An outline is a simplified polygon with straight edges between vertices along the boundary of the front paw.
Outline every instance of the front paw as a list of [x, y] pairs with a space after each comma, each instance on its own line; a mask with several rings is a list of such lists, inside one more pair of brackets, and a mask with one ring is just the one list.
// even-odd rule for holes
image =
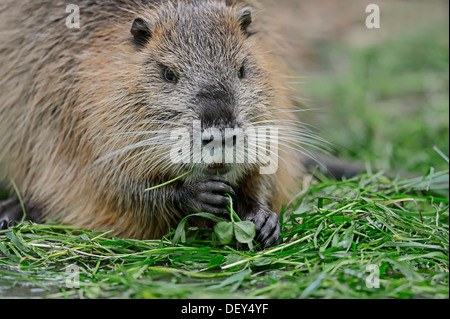
[[281, 228], [278, 216], [277, 214], [265, 208], [260, 207], [255, 210], [254, 214], [251, 215], [252, 217], [248, 219], [255, 224], [256, 234], [255, 238], [257, 242], [261, 243], [262, 248], [266, 248], [277, 245], [279, 244], [281, 232]]
[[190, 209], [194, 212], [205, 212], [219, 215], [223, 215], [228, 213], [227, 205], [230, 205], [230, 200], [226, 193], [234, 197], [235, 192], [226, 178], [222, 176], [212, 175], [194, 184], [185, 186], [185, 190], [183, 196], [183, 200]]
[[27, 199], [24, 199], [25, 215], [20, 201], [16, 196], [11, 198], [0, 202], [0, 229], [2, 230], [15, 225], [22, 221], [28, 221], [39, 222], [40, 218], [40, 211], [33, 205], [31, 205]]

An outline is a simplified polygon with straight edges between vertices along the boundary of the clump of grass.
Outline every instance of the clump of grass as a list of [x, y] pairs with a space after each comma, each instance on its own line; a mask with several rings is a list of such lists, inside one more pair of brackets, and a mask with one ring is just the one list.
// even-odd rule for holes
[[[0, 232], [0, 295], [12, 297], [16, 294], [50, 298], [78, 297], [89, 298], [249, 298], [448, 298], [449, 233], [448, 171], [436, 172], [431, 170], [424, 177], [404, 180], [391, 180], [381, 174], [367, 174], [351, 180], [340, 182], [324, 179], [312, 182], [295, 204], [287, 210], [282, 219], [282, 235], [284, 244], [264, 251], [238, 250], [235, 245], [223, 245], [212, 229], [186, 228], [184, 243], [174, 244], [175, 230], [161, 240], [135, 240], [118, 238], [110, 234], [87, 231], [59, 225], [39, 225], [27, 223]], [[66, 281], [71, 276], [68, 265], [75, 265], [80, 272], [80, 288], [71, 288]], [[379, 274], [379, 288], [370, 288], [367, 282], [372, 274]]]
[[[176, 230], [173, 242], [177, 243], [180, 238], [183, 243], [185, 240], [185, 227], [187, 220], [193, 217], [200, 217], [209, 219], [216, 223], [214, 230], [219, 240], [223, 244], [230, 244], [235, 238], [238, 243], [245, 244], [252, 250], [253, 248], [253, 241], [256, 235], [255, 226], [251, 221], [242, 221], [233, 208], [233, 200], [231, 194], [224, 194], [229, 197], [230, 203], [227, 207], [230, 214], [229, 220], [222, 218], [206, 212], [191, 214], [181, 220]], [[171, 180], [159, 185], [146, 189], [146, 192], [162, 187], [181, 179], [194, 171], [192, 168], [191, 170]], [[217, 169], [217, 175], [220, 175], [218, 167]]]

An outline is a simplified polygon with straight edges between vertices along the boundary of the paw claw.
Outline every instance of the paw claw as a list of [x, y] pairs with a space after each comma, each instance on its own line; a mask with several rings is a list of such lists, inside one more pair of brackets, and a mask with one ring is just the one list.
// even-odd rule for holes
[[189, 186], [189, 192], [191, 200], [191, 206], [195, 212], [205, 212], [222, 215], [228, 213], [227, 207], [230, 203], [230, 199], [226, 194], [234, 195], [235, 193], [229, 182], [223, 176], [213, 175], [193, 185]]
[[0, 223], [0, 230], [4, 230], [7, 229], [8, 224], [7, 220], [1, 220]]
[[0, 202], [0, 229], [6, 229], [17, 224], [23, 220], [28, 222], [29, 220], [37, 222], [39, 221], [39, 212], [36, 207], [27, 205], [27, 200], [25, 200], [26, 204], [25, 203], [26, 208], [32, 208], [30, 209], [26, 209], [26, 214], [25, 219], [22, 206], [18, 198], [14, 197]]
[[256, 236], [256, 240], [260, 243], [263, 248], [267, 248], [278, 244], [281, 232], [281, 226], [279, 222], [277, 214], [273, 212], [263, 209], [259, 209], [251, 220], [255, 225], [257, 235]]

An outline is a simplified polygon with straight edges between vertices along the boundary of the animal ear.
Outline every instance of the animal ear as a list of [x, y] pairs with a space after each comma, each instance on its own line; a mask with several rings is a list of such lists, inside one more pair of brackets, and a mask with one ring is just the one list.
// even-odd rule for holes
[[241, 28], [244, 33], [248, 33], [247, 30], [253, 20], [252, 19], [252, 10], [250, 7], [246, 7], [238, 12], [238, 22], [241, 27]]
[[136, 18], [133, 23], [130, 31], [134, 38], [134, 41], [137, 45], [142, 46], [146, 44], [151, 37], [151, 33], [150, 26], [149, 22], [142, 18]]

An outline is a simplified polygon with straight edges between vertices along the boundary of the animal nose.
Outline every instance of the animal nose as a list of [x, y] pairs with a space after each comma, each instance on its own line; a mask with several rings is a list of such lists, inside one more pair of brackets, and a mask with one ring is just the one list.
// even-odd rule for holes
[[198, 109], [198, 114], [199, 118], [202, 123], [202, 128], [204, 129], [212, 127], [216, 127], [221, 129], [230, 128], [235, 126], [235, 111], [234, 100], [231, 94], [226, 89], [213, 87], [206, 87], [197, 93], [196, 97], [196, 101]]
[[204, 128], [215, 127], [222, 129], [227, 128], [234, 127], [235, 123], [234, 122], [234, 116], [233, 112], [230, 107], [221, 101], [209, 101], [204, 105], [202, 109], [202, 113], [200, 114], [200, 118]]
[[214, 141], [221, 143], [223, 147], [228, 146], [235, 146], [236, 144], [236, 136], [234, 135], [229, 136], [228, 137], [227, 132], [220, 131], [219, 130], [220, 134], [219, 136], [215, 136], [211, 134], [208, 133], [210, 133], [208, 129], [202, 132], [202, 145], [203, 147], [210, 143]]

